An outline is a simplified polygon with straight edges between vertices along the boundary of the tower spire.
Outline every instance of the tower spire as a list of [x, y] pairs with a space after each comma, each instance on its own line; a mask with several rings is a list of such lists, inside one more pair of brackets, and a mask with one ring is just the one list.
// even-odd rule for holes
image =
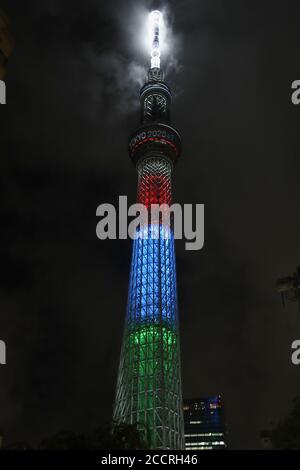
[[148, 73], [148, 82], [155, 81], [163, 81], [164, 77], [163, 73], [161, 69], [161, 51], [162, 39], [163, 21], [163, 17], [161, 11], [155, 10], [150, 13], [149, 18], [150, 42], [150, 54], [151, 58], [150, 67]]
[[152, 47], [151, 50], [151, 70], [156, 68], [160, 69], [160, 57], [161, 53], [160, 44], [160, 37], [162, 25], [162, 15], [160, 11], [156, 10], [150, 13], [150, 27]]

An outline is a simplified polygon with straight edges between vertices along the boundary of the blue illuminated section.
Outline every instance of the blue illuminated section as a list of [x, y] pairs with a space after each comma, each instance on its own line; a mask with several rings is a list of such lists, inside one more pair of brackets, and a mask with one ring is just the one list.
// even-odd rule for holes
[[137, 325], [139, 324], [158, 323], [163, 322], [164, 324], [173, 325], [177, 318], [177, 300], [175, 259], [174, 238], [172, 230], [167, 226], [156, 223], [145, 226], [138, 232], [136, 240], [133, 243], [133, 249], [129, 290], [127, 313], [127, 319], [129, 323]]

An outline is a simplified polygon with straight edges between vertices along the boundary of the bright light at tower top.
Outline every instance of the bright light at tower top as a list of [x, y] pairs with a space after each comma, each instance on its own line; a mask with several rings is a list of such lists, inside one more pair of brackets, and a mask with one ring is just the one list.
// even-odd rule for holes
[[161, 12], [157, 10], [150, 12], [149, 19], [149, 41], [151, 57], [151, 68], [160, 68], [160, 60], [162, 43], [164, 35], [164, 27], [163, 16]]

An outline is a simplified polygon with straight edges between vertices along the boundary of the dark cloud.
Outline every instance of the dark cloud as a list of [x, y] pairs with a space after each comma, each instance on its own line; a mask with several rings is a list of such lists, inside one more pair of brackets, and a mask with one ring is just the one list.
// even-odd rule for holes
[[[44, 1], [2, 1], [2, 5], [9, 15], [17, 42], [7, 77], [8, 105], [1, 108], [1, 209], [2, 231], [0, 301], [0, 335], [8, 344], [8, 365], [2, 369], [0, 394], [1, 426], [9, 440], [25, 438], [37, 440], [57, 430], [93, 428], [101, 421], [110, 420], [124, 317], [130, 256], [130, 242], [98, 242], [95, 236], [96, 208], [101, 202], [116, 202], [119, 195], [128, 194], [131, 201], [135, 198], [136, 175], [127, 155], [127, 136], [138, 120], [138, 89], [146, 69], [146, 59], [133, 33], [143, 11], [158, 5], [154, 2]], [[177, 245], [184, 395], [192, 396], [220, 393], [224, 394], [231, 444], [238, 448], [256, 448], [260, 430], [288, 411], [291, 399], [299, 389], [299, 372], [290, 362], [290, 343], [298, 336], [299, 322], [294, 305], [283, 310], [274, 289], [276, 278], [291, 272], [299, 262], [299, 111], [290, 103], [290, 83], [300, 75], [298, 56], [299, 29], [297, 20], [298, 2], [245, 1], [186, 0], [164, 3], [174, 33], [170, 60], [165, 62], [168, 80], [175, 91], [173, 121], [183, 135], [184, 152], [175, 175], [175, 196], [178, 201], [206, 203], [206, 244], [201, 252], [185, 252], [183, 242]]]

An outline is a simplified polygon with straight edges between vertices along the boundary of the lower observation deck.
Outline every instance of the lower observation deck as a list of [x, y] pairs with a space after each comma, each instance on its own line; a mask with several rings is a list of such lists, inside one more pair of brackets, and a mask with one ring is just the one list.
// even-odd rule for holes
[[171, 160], [174, 166], [179, 158], [181, 151], [181, 139], [179, 133], [172, 127], [166, 124], [160, 123], [151, 123], [140, 127], [131, 135], [129, 142], [129, 155], [135, 164], [142, 158], [152, 153], [158, 153], [167, 157]]

